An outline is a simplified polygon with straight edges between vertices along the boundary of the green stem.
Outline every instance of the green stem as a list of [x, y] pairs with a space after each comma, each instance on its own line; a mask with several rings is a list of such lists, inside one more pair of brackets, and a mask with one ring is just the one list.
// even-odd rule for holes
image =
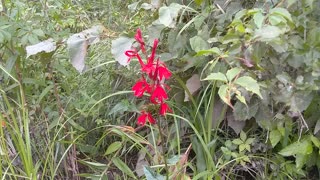
[[166, 180], [170, 179], [169, 178], [169, 174], [167, 162], [165, 151], [164, 140], [165, 140], [161, 129], [161, 124], [160, 120], [163, 118], [160, 117], [159, 121], [157, 123], [159, 131], [160, 137], [162, 143], [161, 143], [163, 154], [164, 163], [166, 172]]

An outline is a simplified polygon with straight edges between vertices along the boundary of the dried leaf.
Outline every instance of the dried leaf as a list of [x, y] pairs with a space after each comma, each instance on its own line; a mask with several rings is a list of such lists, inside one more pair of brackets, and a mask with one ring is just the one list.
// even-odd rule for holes
[[48, 53], [56, 50], [56, 44], [52, 38], [49, 39], [44, 41], [43, 41], [34, 45], [28, 46], [26, 47], [27, 57], [27, 58], [32, 55], [35, 55], [41, 52], [45, 52]]
[[[200, 80], [200, 76], [198, 74], [194, 74], [191, 78], [187, 80], [186, 85], [186, 86], [191, 94], [193, 95], [196, 91], [200, 89], [201, 85]], [[189, 97], [186, 91], [185, 92], [185, 97], [184, 101], [186, 102], [189, 101]]]
[[245, 121], [236, 121], [234, 116], [232, 112], [230, 111], [228, 111], [227, 114], [226, 119], [227, 117], [228, 126], [233, 129], [236, 134], [239, 135], [239, 134], [243, 129], [246, 123]]
[[124, 37], [122, 36], [112, 41], [112, 47], [111, 52], [117, 62], [118, 61], [121, 65], [125, 66], [128, 65], [128, 58], [125, 54], [125, 51], [130, 50], [134, 41], [134, 39], [132, 38]]

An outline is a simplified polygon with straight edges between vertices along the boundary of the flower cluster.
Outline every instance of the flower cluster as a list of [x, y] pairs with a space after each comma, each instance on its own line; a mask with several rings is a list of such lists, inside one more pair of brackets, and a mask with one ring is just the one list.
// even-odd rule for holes
[[[139, 28], [135, 35], [135, 39], [140, 46], [141, 53], [146, 57], [146, 61], [143, 61], [141, 55], [140, 57], [139, 51], [135, 49], [126, 51], [125, 54], [128, 58], [128, 62], [133, 58], [137, 58], [140, 64], [141, 70], [141, 77], [132, 88], [136, 97], [142, 97], [144, 93], [150, 94], [150, 102], [153, 104], [159, 105], [159, 114], [164, 115], [172, 110], [165, 101], [169, 98], [166, 91], [169, 87], [163, 82], [171, 77], [171, 73], [163, 62], [158, 58], [156, 58], [156, 51], [158, 44], [158, 39], [154, 39], [151, 55], [148, 55], [146, 51], [146, 46], [142, 36], [141, 30]], [[147, 121], [152, 124], [156, 124], [156, 120], [152, 117], [151, 113], [146, 111], [147, 110], [142, 110], [140, 115], [138, 118], [138, 125], [144, 125]]]

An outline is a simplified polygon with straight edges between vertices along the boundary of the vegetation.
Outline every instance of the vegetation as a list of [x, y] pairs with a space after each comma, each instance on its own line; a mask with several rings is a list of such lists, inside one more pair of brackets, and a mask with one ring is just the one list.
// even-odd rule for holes
[[320, 1], [310, 0], [243, 0], [239, 1], [225, 0], [156, 0], [124, 1], [102, 0], [98, 1], [42, 0], [37, 1], [19, 0], [2, 0], [0, 8], [0, 145], [0, 177], [6, 179], [216, 179], [320, 179], [320, 111], [319, 77], [320, 73]]

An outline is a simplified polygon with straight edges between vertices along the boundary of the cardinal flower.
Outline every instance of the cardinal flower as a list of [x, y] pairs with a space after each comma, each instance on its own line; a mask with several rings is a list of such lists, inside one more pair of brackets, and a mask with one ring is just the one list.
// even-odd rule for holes
[[133, 92], [134, 90], [134, 95], [137, 97], [141, 97], [144, 93], [145, 92], [150, 92], [151, 89], [149, 84], [148, 84], [144, 78], [143, 78], [137, 82], [136, 83], [132, 88]]
[[156, 122], [156, 121], [152, 116], [150, 113], [143, 111], [142, 111], [140, 116], [138, 118], [138, 122], [136, 122], [140, 125], [145, 125], [145, 124], [147, 121], [152, 124], [155, 124]]
[[151, 96], [150, 100], [152, 103], [159, 104], [163, 102], [164, 100], [168, 99], [167, 93], [166, 92], [161, 85], [158, 84], [154, 90]]
[[164, 115], [168, 112], [172, 112], [172, 111], [168, 105], [169, 104], [163, 103], [161, 103], [160, 108], [160, 115]]
[[162, 65], [157, 68], [159, 80], [161, 81], [163, 78], [168, 79], [171, 77], [171, 73], [164, 64]]
[[140, 45], [140, 47], [143, 53], [147, 52], [145, 50], [145, 44], [143, 39], [142, 34], [140, 29], [137, 29], [137, 31], [135, 35], [136, 42], [137, 41]]

